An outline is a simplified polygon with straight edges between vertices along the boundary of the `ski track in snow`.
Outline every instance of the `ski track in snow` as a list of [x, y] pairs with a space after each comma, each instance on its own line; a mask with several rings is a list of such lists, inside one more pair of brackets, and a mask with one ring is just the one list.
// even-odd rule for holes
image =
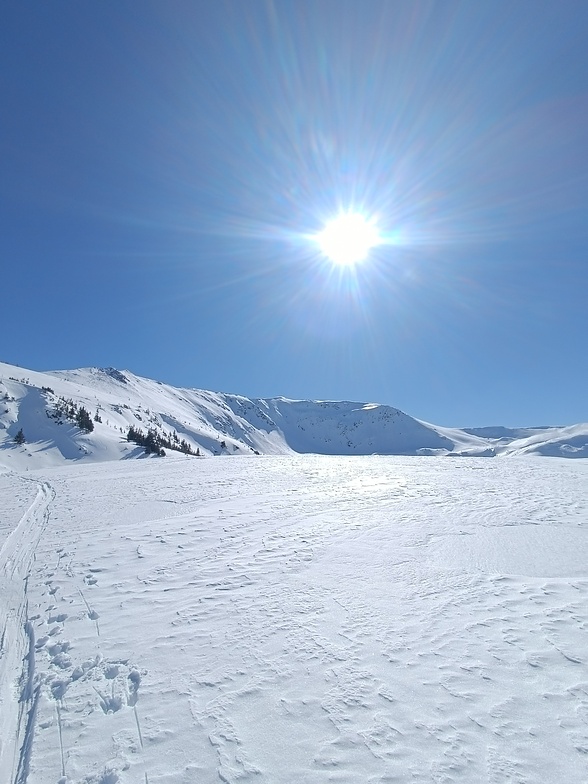
[[588, 779], [588, 468], [584, 462], [413, 458], [335, 458], [308, 456], [251, 460], [114, 463], [28, 473], [38, 495], [3, 546], [0, 556], [3, 619], [10, 643], [0, 659], [4, 707], [9, 683], [20, 677], [11, 712], [2, 710], [3, 737], [14, 737], [12, 774], [0, 779], [0, 784], [242, 784], [317, 784], [325, 782], [489, 782], [585, 784]]
[[[33, 501], [9, 534], [5, 535], [0, 550], [0, 778], [0, 784], [22, 784], [26, 782], [35, 726], [36, 712], [39, 695], [39, 684], [35, 674], [34, 629], [29, 617], [28, 602], [29, 580], [33, 572], [36, 548], [49, 519], [49, 506], [53, 496], [52, 488], [46, 481], [35, 485], [37, 492]], [[7, 487], [34, 485], [33, 481], [8, 475], [2, 477], [4, 494], [10, 497]], [[13, 498], [8, 510], [13, 514], [15, 507]], [[26, 491], [22, 496], [17, 493], [17, 498], [27, 497]]]

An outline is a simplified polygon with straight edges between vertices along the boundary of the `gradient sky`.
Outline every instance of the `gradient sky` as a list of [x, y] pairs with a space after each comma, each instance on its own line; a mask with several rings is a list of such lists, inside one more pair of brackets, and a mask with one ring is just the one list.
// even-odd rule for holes
[[[132, 0], [5, 0], [0, 11], [0, 359], [37, 370], [110, 365], [171, 383], [247, 395], [384, 402], [433, 423], [456, 426], [568, 424], [588, 420], [588, 54], [588, 2], [509, 1], [424, 2], [404, 0]], [[386, 240], [362, 266], [341, 270], [322, 257], [311, 237], [341, 210], [356, 210], [376, 220]]]

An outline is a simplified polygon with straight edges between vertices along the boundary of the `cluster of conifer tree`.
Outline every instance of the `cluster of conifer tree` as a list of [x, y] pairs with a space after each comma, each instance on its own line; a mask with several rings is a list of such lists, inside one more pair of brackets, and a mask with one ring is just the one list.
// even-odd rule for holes
[[77, 424], [80, 429], [88, 433], [94, 431], [94, 426], [91, 415], [86, 408], [73, 402], [71, 399], [66, 399], [60, 396], [55, 405], [52, 417], [60, 422], [63, 418], [69, 420]]
[[199, 449], [195, 452], [190, 444], [184, 439], [180, 440], [176, 432], [167, 436], [159, 434], [153, 429], [149, 429], [146, 433], [139, 429], [131, 425], [128, 430], [127, 436], [127, 440], [143, 447], [147, 454], [156, 454], [161, 456], [165, 456], [165, 448], [191, 455], [199, 455]]

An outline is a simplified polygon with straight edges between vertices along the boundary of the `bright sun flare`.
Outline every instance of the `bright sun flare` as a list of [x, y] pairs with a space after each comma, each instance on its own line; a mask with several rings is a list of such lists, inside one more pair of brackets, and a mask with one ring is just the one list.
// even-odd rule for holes
[[323, 254], [336, 264], [342, 266], [350, 266], [365, 260], [371, 248], [379, 243], [379, 235], [376, 227], [361, 215], [356, 213], [346, 213], [339, 216], [327, 224], [324, 229], [316, 238]]

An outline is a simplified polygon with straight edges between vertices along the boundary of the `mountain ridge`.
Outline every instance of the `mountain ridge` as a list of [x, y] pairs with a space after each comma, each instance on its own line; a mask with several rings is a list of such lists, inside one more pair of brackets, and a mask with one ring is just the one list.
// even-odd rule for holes
[[[57, 465], [67, 460], [90, 461], [130, 459], [144, 456], [144, 449], [126, 439], [131, 427], [146, 434], [150, 430], [174, 446], [181, 440], [190, 450], [202, 456], [312, 453], [330, 455], [384, 455], [493, 456], [521, 454], [567, 457], [588, 457], [588, 423], [562, 427], [511, 428], [447, 428], [419, 420], [392, 406], [367, 402], [294, 400], [285, 397], [249, 398], [240, 395], [174, 386], [114, 368], [86, 368], [39, 372], [0, 362], [0, 464], [18, 469]], [[75, 413], [83, 409], [89, 415], [91, 432], [80, 427]], [[19, 446], [14, 439], [21, 429], [26, 442]], [[183, 457], [172, 450], [166, 454]]]

